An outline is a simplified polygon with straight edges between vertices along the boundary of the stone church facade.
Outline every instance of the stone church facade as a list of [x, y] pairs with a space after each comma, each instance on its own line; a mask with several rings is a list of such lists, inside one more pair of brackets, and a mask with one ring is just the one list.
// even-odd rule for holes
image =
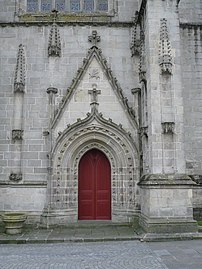
[[0, 2], [0, 65], [0, 105], [0, 211], [22, 211], [27, 213], [29, 223], [39, 222], [45, 225], [76, 223], [81, 220], [105, 220], [119, 223], [132, 221], [137, 217], [144, 230], [151, 233], [178, 232], [197, 232], [196, 218], [202, 217], [202, 119], [202, 74], [202, 51], [201, 38], [202, 0], [14, 0]]

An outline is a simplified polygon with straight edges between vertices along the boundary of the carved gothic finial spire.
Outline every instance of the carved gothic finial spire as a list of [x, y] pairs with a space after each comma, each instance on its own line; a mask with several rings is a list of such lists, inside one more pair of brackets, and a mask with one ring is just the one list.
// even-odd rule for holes
[[97, 31], [95, 29], [93, 32], [92, 30], [92, 35], [88, 37], [88, 41], [92, 43], [92, 47], [97, 47], [97, 43], [100, 42], [101, 39], [100, 36], [97, 35]]
[[172, 74], [172, 59], [171, 50], [171, 46], [169, 38], [167, 25], [167, 21], [164, 17], [162, 20], [161, 18], [160, 31], [160, 35], [159, 54], [159, 64], [161, 68], [162, 73], [165, 73]]
[[48, 50], [48, 55], [51, 56], [60, 57], [61, 55], [61, 46], [59, 30], [57, 27], [57, 24], [55, 23], [55, 19], [54, 17], [54, 22], [50, 31], [49, 41]]
[[22, 44], [20, 44], [19, 47], [17, 59], [16, 69], [15, 73], [14, 86], [14, 92], [20, 92], [24, 93], [25, 87], [25, 57], [24, 48]]
[[139, 15], [138, 11], [137, 11], [134, 18], [134, 25], [132, 29], [132, 36], [131, 47], [131, 51], [132, 57], [135, 55], [139, 55], [140, 53], [140, 47], [141, 43], [139, 31], [137, 30], [139, 30], [138, 23], [138, 13]]
[[140, 60], [139, 75], [140, 82], [146, 80], [146, 62], [145, 47], [145, 38], [143, 30], [141, 30], [140, 35], [141, 39], [140, 52]]

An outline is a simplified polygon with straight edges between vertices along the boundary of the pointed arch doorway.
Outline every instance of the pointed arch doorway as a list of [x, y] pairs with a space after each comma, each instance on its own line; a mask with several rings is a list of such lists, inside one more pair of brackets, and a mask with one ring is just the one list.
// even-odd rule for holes
[[92, 149], [83, 155], [80, 161], [79, 166], [79, 171], [78, 194], [78, 220], [111, 220], [111, 169], [109, 161], [107, 157], [100, 150], [96, 149]]

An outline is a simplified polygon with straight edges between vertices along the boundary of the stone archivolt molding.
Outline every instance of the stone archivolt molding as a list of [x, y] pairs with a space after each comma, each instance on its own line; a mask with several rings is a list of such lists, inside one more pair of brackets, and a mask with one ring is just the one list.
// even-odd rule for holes
[[123, 91], [120, 86], [116, 77], [113, 76], [112, 70], [108, 67], [107, 60], [103, 57], [101, 49], [97, 48], [97, 46], [93, 45], [88, 51], [86, 58], [83, 59], [83, 65], [82, 67], [78, 69], [77, 73], [70, 86], [67, 90], [66, 94], [59, 105], [59, 109], [55, 111], [55, 116], [52, 125], [52, 127], [54, 127], [64, 108], [69, 101], [73, 95], [74, 91], [77, 87], [89, 66], [93, 59], [95, 57], [100, 64], [111, 86], [115, 92], [123, 107], [125, 111], [126, 111], [133, 126], [137, 127], [138, 125], [135, 114], [135, 112], [132, 107], [130, 107], [128, 103], [128, 99], [124, 96]]
[[[55, 144], [59, 144], [62, 138], [73, 131], [75, 136], [75, 132], [74, 130], [80, 128], [78, 127], [82, 127], [82, 130], [78, 132], [82, 132], [87, 128], [85, 127], [90, 125], [90, 131], [96, 130], [94, 131], [96, 131], [100, 128], [104, 129], [105, 134], [112, 135], [112, 130], [110, 133], [109, 127], [113, 128], [114, 132], [116, 134], [120, 133], [122, 137], [126, 137], [130, 142], [133, 146], [134, 149], [135, 147], [136, 152], [138, 152], [138, 148], [134, 141], [133, 140], [130, 132], [126, 132], [123, 128], [121, 124], [118, 125], [114, 123], [111, 119], [105, 119], [102, 114], [98, 112], [97, 107], [92, 107], [91, 113], [87, 113], [87, 117], [84, 119], [78, 119], [76, 120], [78, 121], [71, 125], [67, 125], [67, 128], [62, 132], [64, 133], [60, 133], [58, 138]], [[98, 123], [101, 127], [95, 127], [93, 123], [94, 121]]]
[[[66, 129], [58, 136], [55, 147], [54, 147], [51, 155], [54, 156], [56, 151], [58, 152], [58, 147], [60, 148], [59, 152], [64, 153], [67, 147], [72, 144], [72, 142], [83, 135], [87, 136], [88, 132], [90, 135], [98, 133], [102, 133], [109, 141], [109, 138], [113, 137], [113, 141], [115, 141], [122, 147], [124, 154], [128, 154], [132, 150], [136, 156], [136, 163], [138, 159], [138, 148], [133, 139], [131, 133], [127, 132], [123, 129], [122, 125], [118, 125], [112, 122], [112, 120], [103, 118], [102, 113], [99, 113], [96, 107], [93, 107], [91, 113], [88, 113], [86, 118], [82, 120], [78, 119], [74, 124], [68, 125]], [[65, 143], [63, 144], [62, 140], [65, 140]]]
[[115, 124], [110, 120], [105, 120], [97, 110], [95, 106], [92, 112], [87, 115], [86, 119], [78, 121], [72, 125], [68, 126], [64, 132], [59, 136], [50, 157], [53, 164], [52, 179], [52, 197], [51, 199], [52, 203], [51, 207], [60, 208], [77, 207], [78, 187], [78, 168], [81, 157], [90, 149], [96, 148], [102, 151], [110, 161], [112, 174], [111, 173], [112, 183], [112, 201], [114, 206], [134, 208], [135, 200], [135, 188], [138, 178], [138, 167], [139, 163], [138, 156], [138, 150], [130, 134], [125, 131], [122, 127]]
[[24, 93], [25, 89], [25, 55], [24, 48], [22, 44], [20, 44], [19, 47], [17, 59], [16, 70], [15, 70], [14, 87], [14, 91], [15, 93], [18, 92]]

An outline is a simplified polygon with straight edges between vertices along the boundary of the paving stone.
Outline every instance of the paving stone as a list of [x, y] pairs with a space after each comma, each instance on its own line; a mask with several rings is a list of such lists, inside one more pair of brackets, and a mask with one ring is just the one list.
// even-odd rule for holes
[[4, 246], [0, 245], [0, 261], [1, 269], [8, 269], [13, 268], [18, 269], [26, 269], [31, 268], [44, 269], [48, 268], [55, 269], [61, 268], [76, 269], [76, 268], [83, 269], [104, 269], [108, 268], [113, 269], [154, 269], [168, 269], [159, 259], [146, 245], [139, 242], [117, 242], [115, 243], [100, 243], [68, 244], [32, 245], [14, 246], [16, 245]]

